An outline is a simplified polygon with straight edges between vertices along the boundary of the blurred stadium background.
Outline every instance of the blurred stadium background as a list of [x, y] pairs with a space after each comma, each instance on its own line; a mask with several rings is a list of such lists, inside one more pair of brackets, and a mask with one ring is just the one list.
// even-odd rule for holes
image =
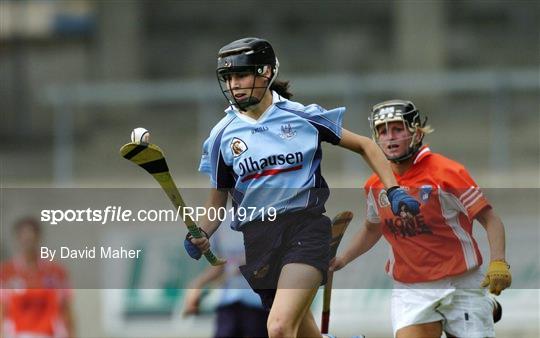
[[[346, 106], [345, 127], [365, 135], [370, 135], [367, 118], [371, 105], [389, 98], [411, 98], [428, 117], [436, 132], [427, 139], [432, 149], [464, 163], [482, 187], [506, 190], [494, 204], [508, 224], [509, 250], [521, 244], [511, 240], [522, 222], [533, 228], [528, 238], [536, 244], [540, 238], [539, 196], [540, 142], [540, 6], [538, 1], [284, 1], [121, 1], [1, 0], [0, 5], [0, 94], [2, 118], [0, 125], [1, 183], [2, 189], [78, 187], [153, 187], [153, 180], [118, 157], [118, 147], [128, 141], [131, 130], [141, 125], [152, 131], [152, 140], [166, 150], [177, 183], [182, 187], [207, 187], [207, 179], [197, 172], [201, 146], [211, 127], [221, 118], [225, 102], [215, 79], [216, 52], [226, 42], [245, 36], [261, 36], [272, 42], [281, 63], [281, 79], [291, 80], [294, 99], [307, 104], [315, 102], [325, 107]], [[177, 311], [178, 301], [165, 316], [147, 311], [131, 322], [119, 292], [80, 289], [75, 292], [77, 327], [81, 337], [137, 336], [189, 337], [210, 335], [212, 318], [181, 320]], [[389, 336], [388, 289], [338, 290], [333, 332], [346, 335], [359, 330], [373, 337]], [[537, 337], [539, 333], [539, 293], [537, 288], [509, 290], [500, 298], [507, 303], [505, 316], [497, 328], [500, 337]], [[330, 146], [325, 153], [324, 172], [331, 187], [360, 188], [370, 171], [357, 156]], [[9, 201], [2, 195], [2, 258], [11, 252], [9, 230], [12, 220], [26, 213], [39, 213], [22, 200]], [[49, 230], [47, 243], [62, 243], [82, 236], [78, 232]], [[531, 285], [538, 285], [538, 248], [533, 261]], [[86, 275], [74, 264], [69, 266], [75, 284]], [[364, 217], [361, 199], [356, 206], [357, 219]], [[95, 236], [99, 230], [86, 226], [84, 236]], [[158, 291], [147, 291], [144, 299], [152, 299]], [[108, 234], [121, 241], [122, 232]], [[530, 198], [516, 200], [525, 190]], [[183, 260], [181, 270], [191, 263]], [[382, 259], [377, 270], [382, 275]]]

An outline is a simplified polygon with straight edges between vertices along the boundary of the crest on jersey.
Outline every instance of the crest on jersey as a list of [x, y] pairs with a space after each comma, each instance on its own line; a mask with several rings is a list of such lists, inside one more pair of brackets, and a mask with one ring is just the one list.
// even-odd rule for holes
[[387, 195], [386, 190], [382, 189], [378, 196], [378, 203], [381, 208], [382, 208], [386, 207], [390, 205], [390, 202]]
[[433, 190], [433, 187], [430, 185], [424, 185], [420, 187], [419, 196], [420, 199], [422, 203], [426, 203], [430, 196]]
[[290, 123], [289, 124], [281, 126], [281, 132], [280, 137], [283, 139], [290, 139], [297, 135], [297, 131], [293, 129]]
[[238, 138], [234, 137], [231, 142], [230, 147], [234, 157], [238, 157], [239, 156], [247, 150], [248, 148], [244, 141]]

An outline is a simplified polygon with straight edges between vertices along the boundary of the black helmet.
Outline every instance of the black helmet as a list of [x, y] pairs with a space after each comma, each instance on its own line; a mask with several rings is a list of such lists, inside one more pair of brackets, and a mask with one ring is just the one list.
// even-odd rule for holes
[[278, 73], [279, 63], [276, 57], [273, 49], [269, 42], [263, 39], [251, 37], [234, 41], [226, 45], [219, 50], [218, 55], [216, 74], [222, 91], [229, 103], [243, 110], [248, 107], [260, 103], [260, 98], [253, 97], [253, 91], [256, 87], [254, 82], [251, 88], [251, 95], [245, 100], [238, 102], [231, 93], [227, 85], [228, 75], [235, 73], [251, 73], [257, 76], [262, 76], [265, 71], [265, 66], [270, 66], [273, 74], [268, 79], [267, 86], [259, 88], [265, 88], [265, 92], [269, 88], [276, 77]]
[[399, 157], [393, 158], [388, 158], [388, 160], [399, 163], [413, 156], [421, 146], [424, 134], [418, 141], [416, 136], [418, 132], [418, 128], [422, 128], [426, 125], [427, 119], [426, 116], [422, 122], [420, 112], [411, 101], [395, 99], [395, 100], [384, 101], [373, 106], [369, 120], [373, 138], [375, 142], [378, 142], [379, 135], [378, 130], [378, 126], [392, 122], [402, 122], [407, 129], [412, 133], [412, 136], [407, 153]]

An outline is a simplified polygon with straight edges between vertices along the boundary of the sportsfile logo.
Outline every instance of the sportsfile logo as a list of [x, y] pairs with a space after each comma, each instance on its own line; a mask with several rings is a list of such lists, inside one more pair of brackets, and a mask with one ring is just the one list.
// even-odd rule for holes
[[[238, 175], [243, 177], [242, 182], [251, 179], [255, 179], [262, 176], [271, 176], [290, 171], [298, 170], [302, 168], [303, 156], [302, 152], [296, 152], [294, 153], [281, 154], [275, 155], [271, 155], [267, 157], [255, 160], [251, 157], [245, 158], [239, 163], [238, 167], [240, 175]], [[271, 169], [272, 170], [264, 169], [270, 166], [284, 165], [285, 164], [292, 165], [292, 167]]]
[[47, 209], [41, 210], [41, 221], [54, 225], [62, 223], [97, 223], [103, 225], [108, 223], [123, 222], [172, 222], [176, 223], [180, 220], [184, 221], [191, 219], [197, 222], [201, 220], [206, 220], [213, 221], [218, 220], [222, 222], [229, 218], [234, 221], [251, 221], [257, 219], [273, 221], [277, 218], [277, 209], [273, 207], [247, 207], [229, 208], [221, 207], [217, 208], [213, 207], [179, 207], [175, 210], [169, 209], [142, 209], [134, 210], [118, 206], [108, 206], [103, 209], [88, 208], [84, 209]]

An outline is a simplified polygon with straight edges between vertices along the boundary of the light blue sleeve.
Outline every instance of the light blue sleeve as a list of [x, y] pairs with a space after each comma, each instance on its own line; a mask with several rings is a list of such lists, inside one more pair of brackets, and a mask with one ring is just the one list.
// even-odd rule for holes
[[201, 159], [199, 167], [199, 171], [207, 174], [210, 178], [211, 186], [215, 188], [230, 188], [234, 187], [235, 183], [233, 175], [231, 174], [232, 170], [231, 165], [226, 163], [221, 150], [221, 140], [226, 127], [234, 119], [230, 116], [227, 116], [218, 123], [212, 130], [209, 137], [205, 141], [203, 144]]
[[211, 154], [213, 150], [212, 151], [212, 146], [215, 140], [212, 135], [204, 141], [202, 149], [202, 153], [198, 170], [200, 172], [209, 175], [211, 187], [217, 187], [216, 174], [216, 168], [212, 164], [212, 158]]
[[341, 140], [342, 130], [343, 115], [345, 111], [345, 107], [339, 107], [331, 110], [327, 110], [313, 103], [312, 105], [306, 106], [305, 110], [308, 116], [307, 119], [318, 129], [321, 134], [321, 140], [334, 144], [339, 144], [340, 140]]
[[204, 141], [202, 149], [202, 153], [198, 171], [206, 174], [210, 176], [211, 176], [210, 152], [209, 148], [211, 142], [210, 137], [205, 140], [205, 141]]
[[342, 129], [343, 115], [345, 111], [345, 107], [339, 107], [331, 110], [327, 110], [316, 104], [312, 104], [304, 107], [301, 103], [286, 100], [278, 103], [277, 106], [282, 109], [297, 115], [307, 120], [318, 130], [320, 139], [327, 142], [337, 145], [341, 141]]

